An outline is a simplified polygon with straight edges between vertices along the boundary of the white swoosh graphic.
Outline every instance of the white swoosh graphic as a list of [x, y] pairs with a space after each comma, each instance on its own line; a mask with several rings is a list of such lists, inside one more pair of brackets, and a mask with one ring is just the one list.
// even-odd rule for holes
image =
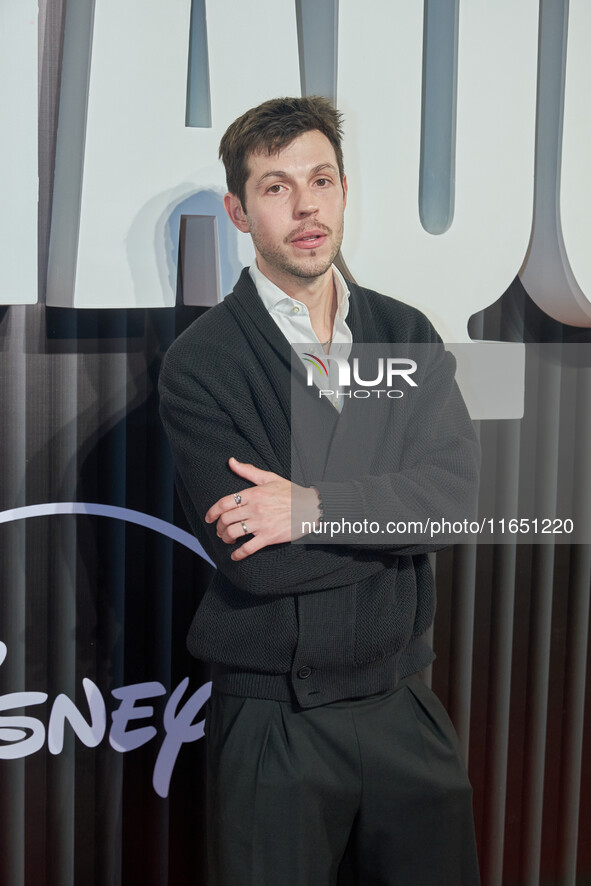
[[7, 523], [23, 519], [34, 517], [65, 514], [103, 516], [130, 522], [158, 532], [187, 547], [213, 566], [215, 565], [206, 553], [197, 539], [189, 533], [162, 519], [132, 509], [95, 503], [79, 502], [53, 502], [19, 507], [0, 512], [0, 523]]

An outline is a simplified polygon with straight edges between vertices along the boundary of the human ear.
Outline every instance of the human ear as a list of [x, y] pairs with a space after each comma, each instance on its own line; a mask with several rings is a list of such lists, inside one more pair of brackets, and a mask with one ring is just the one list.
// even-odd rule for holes
[[346, 207], [348, 189], [348, 185], [346, 175], [343, 175], [342, 181], [343, 195], [343, 206]]
[[241, 203], [240, 199], [234, 194], [228, 192], [224, 198], [224, 207], [230, 219], [237, 229], [245, 233], [249, 233], [250, 229], [248, 220]]

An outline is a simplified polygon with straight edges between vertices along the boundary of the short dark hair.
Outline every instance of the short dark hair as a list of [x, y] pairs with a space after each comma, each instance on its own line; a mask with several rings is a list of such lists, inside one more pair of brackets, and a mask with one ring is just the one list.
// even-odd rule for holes
[[287, 97], [269, 100], [246, 112], [229, 126], [220, 142], [219, 155], [225, 167], [228, 190], [238, 197], [245, 211], [245, 188], [249, 173], [248, 158], [251, 154], [266, 152], [270, 155], [279, 152], [301, 134], [316, 129], [326, 136], [334, 149], [341, 181], [344, 176], [342, 145], [342, 114], [334, 108], [328, 100], [320, 96], [298, 97]]

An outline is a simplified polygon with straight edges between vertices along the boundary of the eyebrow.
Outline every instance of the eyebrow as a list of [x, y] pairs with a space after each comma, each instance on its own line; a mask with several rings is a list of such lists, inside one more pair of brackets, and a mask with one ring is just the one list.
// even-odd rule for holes
[[[257, 187], [261, 185], [266, 179], [275, 177], [280, 178], [288, 178], [290, 177], [286, 171], [282, 170], [271, 170], [261, 176], [257, 182]], [[310, 171], [310, 176], [313, 176], [322, 171], [329, 170], [334, 173], [338, 173], [337, 169], [332, 163], [325, 163], [319, 164]]]

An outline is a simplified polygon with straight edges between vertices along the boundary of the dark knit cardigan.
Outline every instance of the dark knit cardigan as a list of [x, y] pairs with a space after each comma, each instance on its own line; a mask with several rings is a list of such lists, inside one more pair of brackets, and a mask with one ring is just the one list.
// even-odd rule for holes
[[[175, 460], [178, 491], [192, 529], [218, 568], [197, 610], [187, 644], [193, 655], [213, 664], [213, 682], [218, 689], [235, 695], [295, 701], [304, 708], [384, 691], [432, 662], [433, 654], [424, 636], [432, 621], [435, 603], [434, 583], [427, 555], [429, 545], [402, 543], [394, 536], [355, 539], [355, 544], [304, 543], [272, 545], [237, 563], [230, 559], [233, 548], [217, 538], [215, 525], [205, 525], [203, 516], [218, 499], [250, 485], [229, 470], [229, 456], [320, 490], [325, 520], [360, 519], [378, 513], [410, 514], [416, 501], [431, 501], [436, 516], [453, 500], [459, 513], [472, 497], [477, 484], [478, 448], [471, 424], [453, 378], [453, 359], [439, 346], [436, 331], [420, 312], [402, 303], [350, 283], [350, 307], [347, 319], [355, 342], [432, 342], [434, 357], [418, 372], [419, 392], [412, 408], [396, 412], [395, 429], [379, 416], [361, 445], [339, 446], [349, 462], [335, 474], [331, 461], [331, 443], [353, 413], [346, 404], [341, 415], [326, 401], [313, 400], [314, 447], [306, 446], [307, 427], [291, 428], [291, 347], [265, 308], [246, 269], [231, 295], [194, 322], [169, 348], [160, 377], [161, 414]], [[324, 429], [324, 439], [318, 443], [318, 429]]]

